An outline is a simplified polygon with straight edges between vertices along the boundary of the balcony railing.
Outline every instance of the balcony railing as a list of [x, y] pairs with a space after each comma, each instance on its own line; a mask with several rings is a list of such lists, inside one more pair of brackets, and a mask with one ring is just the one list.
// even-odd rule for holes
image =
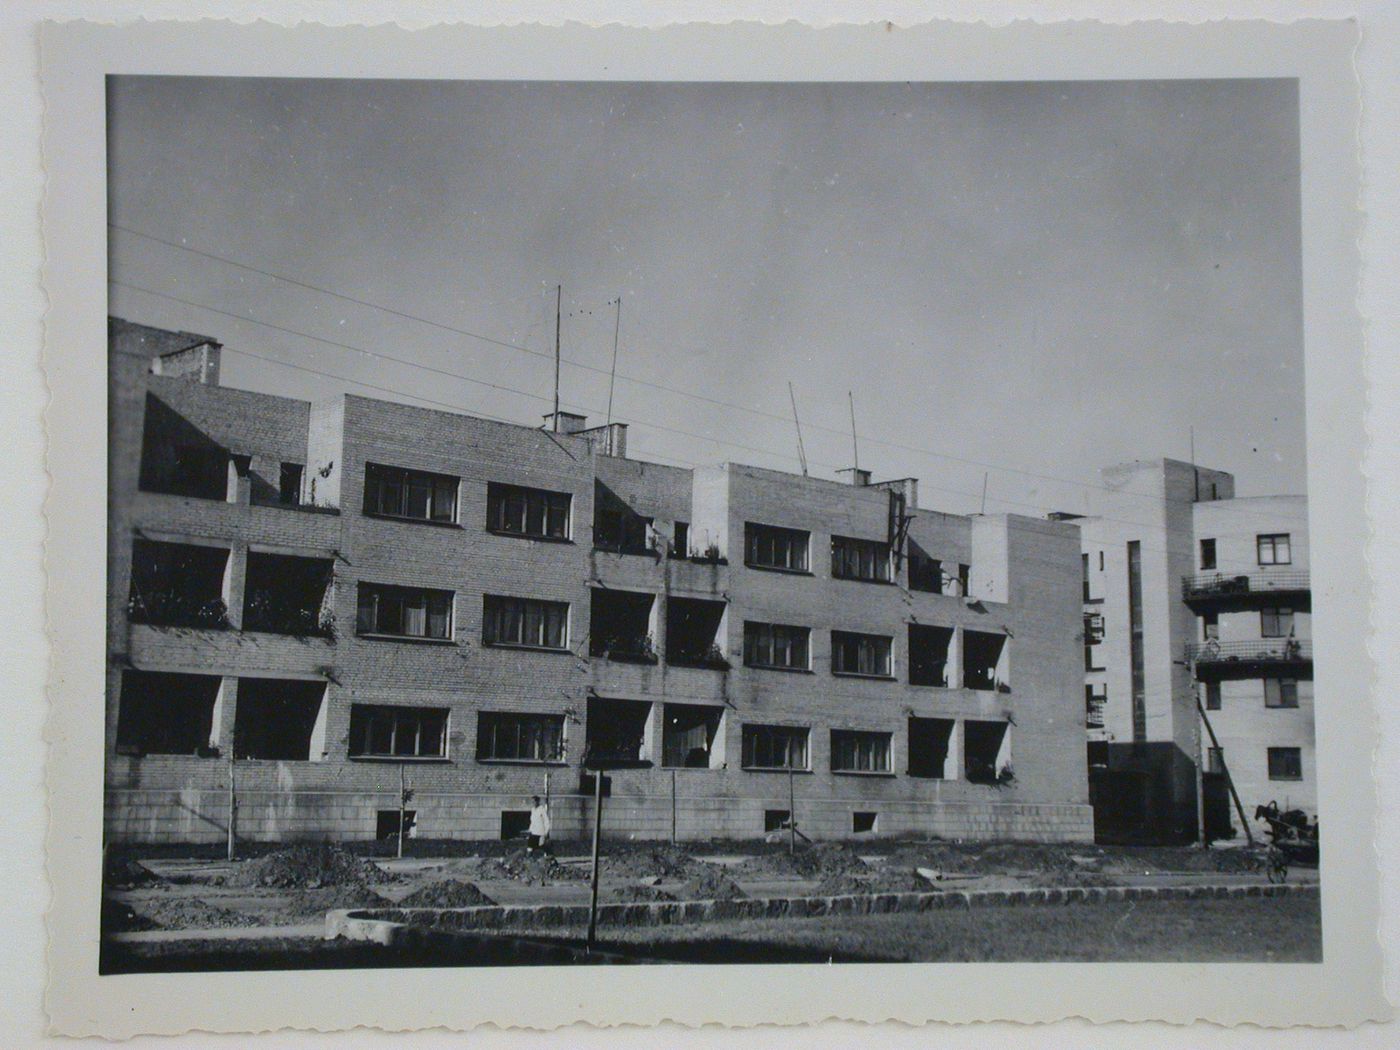
[[595, 637], [590, 639], [590, 655], [616, 662], [653, 664], [657, 662], [657, 655], [654, 641], [650, 635], [641, 636]]
[[1212, 641], [1188, 643], [1186, 650], [1186, 659], [1196, 664], [1300, 664], [1312, 662], [1311, 639], [1283, 638], [1265, 638], [1239, 641]]
[[1306, 571], [1280, 571], [1259, 570], [1244, 573], [1214, 572], [1185, 576], [1182, 581], [1182, 599], [1188, 602], [1228, 601], [1258, 597], [1268, 598], [1308, 592], [1310, 588], [1310, 574]]

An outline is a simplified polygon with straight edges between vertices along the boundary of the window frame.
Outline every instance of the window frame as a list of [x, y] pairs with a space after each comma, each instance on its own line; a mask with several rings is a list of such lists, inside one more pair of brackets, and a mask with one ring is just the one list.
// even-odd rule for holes
[[[832, 773], [874, 776], [893, 776], [893, 732], [832, 728], [830, 732], [829, 766]], [[837, 764], [851, 757], [844, 753], [848, 745], [857, 748], [852, 754], [858, 763], [865, 757], [860, 752], [862, 745], [873, 744], [878, 746], [870, 755], [872, 768], [860, 768], [856, 765]], [[878, 750], [883, 747], [882, 763]]]
[[[432, 588], [376, 583], [360, 579], [357, 583], [356, 606], [356, 633], [357, 637], [449, 644], [455, 642], [455, 592]], [[409, 596], [423, 597], [424, 633], [420, 634], [385, 629], [380, 619], [380, 602], [385, 598], [397, 598], [402, 601]], [[434, 613], [429, 602], [435, 598], [444, 601], [445, 609], [438, 610], [445, 620], [442, 635], [430, 633]], [[365, 629], [366, 591], [372, 600], [372, 628]]]
[[[1274, 534], [1256, 534], [1256, 546], [1257, 564], [1261, 567], [1288, 565], [1292, 565], [1291, 548], [1291, 533], [1276, 533]], [[1265, 553], [1267, 549], [1269, 556], [1269, 560], [1265, 560]], [[1283, 557], [1278, 556], [1282, 547]]]
[[[858, 677], [878, 679], [889, 679], [894, 678], [893, 637], [862, 632], [847, 631], [832, 629], [831, 634], [831, 650], [830, 661], [832, 674], [845, 677]], [[853, 641], [857, 644], [856, 659], [857, 666], [862, 663], [865, 643], [884, 643], [883, 660], [883, 671], [848, 670], [838, 667], [838, 652], [845, 652], [840, 646]]]
[[1199, 568], [1204, 571], [1218, 569], [1218, 559], [1216, 537], [1199, 539]]
[[1260, 637], [1268, 639], [1287, 638], [1294, 635], [1296, 627], [1296, 609], [1290, 606], [1268, 606], [1260, 609]]
[[892, 557], [892, 548], [889, 542], [838, 535], [831, 535], [831, 577], [835, 579], [888, 584], [893, 582]]
[[[782, 624], [745, 620], [743, 635], [743, 660], [746, 667], [769, 670], [811, 672], [811, 628], [799, 625]], [[758, 657], [764, 642], [763, 635], [767, 631], [767, 649], [774, 657], [778, 654], [779, 633], [791, 634], [785, 641], [786, 649], [791, 653], [800, 643], [801, 651], [801, 661], [777, 662], [761, 662]]]
[[[752, 771], [811, 772], [811, 727], [774, 724], [770, 723], [744, 723], [741, 728], [741, 769]], [[779, 764], [760, 764], [753, 760], [758, 757], [772, 758], [776, 749], [777, 737], [785, 739], [783, 762]], [[765, 754], [761, 756], [756, 755], [757, 744], [766, 736], [770, 738], [766, 740]], [[800, 744], [800, 764], [793, 764], [794, 742]]]
[[[551, 542], [573, 542], [573, 494], [500, 482], [488, 482], [486, 530], [491, 534]], [[532, 521], [538, 521], [538, 527], [532, 527]]]
[[1299, 705], [1298, 679], [1268, 677], [1263, 679], [1264, 705], [1267, 710], [1297, 710]]
[[[1283, 781], [1298, 782], [1304, 779], [1301, 748], [1296, 746], [1277, 746], [1266, 748], [1266, 758], [1267, 780], [1272, 781]], [[1296, 772], [1281, 770], [1276, 767], [1276, 759], [1281, 766], [1285, 759], [1291, 768], [1295, 768]]]
[[[461, 497], [461, 478], [458, 476], [365, 461], [362, 513], [368, 517], [455, 527], [460, 524]], [[445, 499], [445, 493], [450, 493], [450, 513], [445, 517], [438, 513], [440, 502]], [[415, 492], [423, 492], [423, 513], [414, 513], [413, 506]], [[398, 495], [395, 507], [385, 509], [386, 494], [395, 491]]]
[[[501, 763], [528, 765], [564, 765], [567, 761], [567, 733], [566, 716], [562, 714], [490, 710], [478, 710], [477, 715], [477, 731], [475, 749], [476, 762], [484, 764]], [[535, 730], [547, 728], [557, 730], [557, 738], [554, 742], [553, 757], [525, 757], [496, 754], [500, 739], [495, 731], [505, 725], [515, 726], [514, 749], [518, 752], [525, 750], [524, 744], [549, 744], [549, 733], [543, 732], [528, 739], [520, 730], [533, 725]], [[484, 745], [489, 741], [492, 746], [492, 753], [484, 753]], [[543, 745], [539, 750], [542, 756], [549, 749]], [[489, 723], [492, 730], [489, 736], [486, 731]]]
[[[365, 703], [352, 703], [350, 713], [350, 727], [347, 740], [347, 757], [353, 760], [422, 762], [451, 760], [450, 747], [451, 709], [446, 707]], [[441, 726], [438, 732], [438, 750], [427, 753], [422, 752], [423, 729], [426, 716], [441, 717]], [[375, 729], [379, 719], [388, 719], [390, 726], [390, 750], [382, 751], [374, 749]], [[412, 719], [415, 750], [411, 753], [402, 753], [397, 750], [401, 729]], [[363, 741], [357, 750], [357, 736]]]
[[[746, 567], [798, 575], [811, 575], [811, 531], [754, 522], [745, 522], [744, 553]], [[778, 556], [780, 540], [783, 544], [785, 557], [780, 563]], [[771, 557], [768, 561], [760, 557], [766, 544]]]
[[[527, 649], [551, 652], [566, 652], [570, 650], [570, 603], [538, 598], [491, 594], [483, 594], [482, 645], [489, 648], [504, 648]], [[502, 623], [502, 615], [513, 611], [519, 627], [519, 638], [501, 638], [498, 633]], [[559, 645], [548, 644], [551, 612], [559, 617]], [[525, 639], [532, 626], [532, 617], [541, 640], [537, 642]]]

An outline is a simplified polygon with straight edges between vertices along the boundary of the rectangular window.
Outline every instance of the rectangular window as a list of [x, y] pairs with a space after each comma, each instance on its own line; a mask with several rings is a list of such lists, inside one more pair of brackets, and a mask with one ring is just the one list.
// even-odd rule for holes
[[804, 573], [809, 571], [809, 556], [810, 534], [805, 531], [751, 523], [745, 523], [746, 564], [757, 567]]
[[1215, 747], [1209, 747], [1207, 750], [1207, 760], [1205, 772], [1219, 775], [1225, 773], [1225, 768], [1222, 749]]
[[1200, 540], [1199, 546], [1200, 552], [1200, 569], [1205, 570], [1211, 570], [1217, 568], [1216, 553], [1216, 540], [1212, 538]]
[[908, 585], [911, 590], [937, 594], [943, 593], [943, 573], [941, 560], [933, 558], [916, 543], [911, 540], [909, 544], [909, 566]]
[[1205, 684], [1205, 706], [1207, 710], [1222, 710], [1222, 690], [1220, 682], [1209, 682]]
[[354, 757], [419, 758], [447, 758], [447, 734], [449, 711], [445, 708], [353, 704], [350, 712], [349, 755]]
[[1090, 555], [1084, 552], [1081, 556], [1082, 599], [1086, 603], [1092, 601], [1091, 587], [1090, 582]]
[[1303, 776], [1302, 770], [1301, 749], [1297, 747], [1272, 747], [1267, 749], [1268, 776], [1269, 780], [1285, 780], [1294, 781], [1301, 780]]
[[891, 578], [891, 548], [888, 543], [837, 536], [833, 536], [831, 571], [834, 578], [879, 582], [889, 582]]
[[279, 502], [284, 505], [295, 506], [300, 505], [304, 473], [304, 465], [297, 463], [283, 462], [280, 469], [279, 488]]
[[832, 673], [839, 674], [889, 677], [892, 672], [891, 653], [892, 641], [890, 637], [838, 631], [832, 631]]
[[1201, 620], [1203, 641], [1219, 640], [1220, 635], [1219, 626], [1219, 614], [1213, 611], [1202, 614]]
[[1298, 705], [1298, 684], [1296, 680], [1288, 679], [1264, 679], [1265, 708], [1285, 708], [1296, 709]]
[[1261, 638], [1282, 638], [1291, 636], [1294, 632], [1294, 610], [1287, 607], [1265, 608], [1260, 611], [1261, 631]]
[[1145, 743], [1147, 736], [1145, 654], [1143, 598], [1143, 574], [1140, 541], [1128, 541], [1127, 548], [1129, 615], [1129, 634], [1130, 648], [1132, 738], [1134, 744]]
[[673, 530], [670, 551], [672, 557], [683, 558], [689, 555], [689, 523], [677, 520], [673, 525]]
[[831, 770], [838, 772], [891, 773], [891, 733], [845, 730], [831, 730]]
[[446, 523], [456, 523], [459, 482], [457, 477], [366, 463], [365, 472], [364, 514]]
[[358, 591], [357, 632], [363, 635], [380, 635], [441, 640], [452, 638], [453, 592], [421, 588], [403, 587], [360, 582]]
[[809, 651], [810, 628], [797, 626], [748, 622], [744, 624], [744, 658], [746, 666], [806, 670], [810, 668]]
[[563, 649], [567, 647], [568, 603], [521, 598], [485, 595], [483, 599], [483, 642], [487, 645], [509, 645], [548, 649]]
[[1107, 685], [1085, 685], [1086, 712], [1086, 727], [1092, 729], [1101, 729], [1105, 727], [1104, 714], [1107, 698]]
[[958, 568], [958, 573], [957, 577], [958, 585], [958, 595], [964, 597], [968, 596], [970, 592], [970, 575], [971, 565], [959, 563]]
[[571, 494], [502, 484], [492, 483], [488, 487], [488, 529], [496, 532], [529, 537], [561, 540], [569, 538]]
[[1257, 536], [1257, 546], [1258, 564], [1262, 566], [1291, 564], [1291, 545], [1290, 534], [1262, 534]]
[[808, 766], [808, 745], [809, 729], [802, 727], [767, 725], [744, 725], [742, 733], [743, 767], [753, 769], [783, 769], [806, 770]]
[[484, 761], [559, 762], [564, 761], [564, 716], [504, 713], [498, 712], [479, 712], [478, 717], [477, 760]]

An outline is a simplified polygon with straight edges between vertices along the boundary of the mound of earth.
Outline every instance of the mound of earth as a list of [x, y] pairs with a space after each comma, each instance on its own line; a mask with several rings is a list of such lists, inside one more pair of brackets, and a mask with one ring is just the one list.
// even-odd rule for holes
[[495, 901], [485, 894], [474, 884], [453, 879], [445, 879], [422, 887], [397, 902], [398, 906], [408, 908], [453, 908], [495, 905]]
[[235, 886], [310, 889], [332, 886], [354, 886], [397, 881], [397, 877], [390, 875], [375, 865], [337, 846], [326, 844], [296, 844], [245, 863], [225, 880], [226, 885]]
[[820, 843], [795, 853], [776, 852], [750, 858], [741, 863], [735, 870], [745, 875], [806, 878], [821, 878], [868, 871], [868, 867], [849, 846], [838, 842]]
[[101, 906], [100, 924], [104, 934], [109, 933], [148, 930], [158, 928], [157, 924], [148, 918], [137, 913], [129, 904], [109, 898], [104, 897]]
[[668, 844], [610, 853], [601, 859], [600, 866], [604, 876], [619, 878], [635, 878], [648, 877], [681, 878], [700, 875], [714, 866], [706, 862], [697, 860], [683, 849]]
[[507, 879], [533, 885], [551, 882], [580, 881], [589, 878], [587, 869], [562, 865], [550, 854], [542, 852], [531, 853], [523, 848], [501, 858], [486, 858], [476, 865], [477, 877], [483, 879]]
[[682, 885], [676, 892], [677, 899], [703, 900], [732, 900], [746, 897], [744, 891], [730, 878], [721, 871], [713, 870], [704, 873]]
[[678, 898], [673, 894], [653, 886], [632, 884], [613, 888], [608, 893], [608, 899], [615, 902], [624, 903], [632, 903], [666, 901], [674, 901]]
[[295, 891], [289, 896], [279, 911], [280, 915], [288, 919], [300, 919], [323, 915], [330, 910], [365, 908], [390, 907], [392, 902], [368, 887], [361, 885], [345, 885]]
[[167, 886], [168, 882], [134, 859], [118, 855], [108, 855], [104, 867], [104, 885], [110, 888], [145, 888], [161, 886]]
[[880, 870], [873, 875], [861, 876], [850, 872], [829, 876], [817, 886], [818, 895], [869, 894], [889, 893], [931, 892], [937, 889], [932, 882], [909, 869]]
[[261, 925], [259, 920], [249, 915], [211, 904], [201, 898], [187, 897], [163, 897], [139, 903], [138, 913], [159, 927], [169, 929], [218, 929]]

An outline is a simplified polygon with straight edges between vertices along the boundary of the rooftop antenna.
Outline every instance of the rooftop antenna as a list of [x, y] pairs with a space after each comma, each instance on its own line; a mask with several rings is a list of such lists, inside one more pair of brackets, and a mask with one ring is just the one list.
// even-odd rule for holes
[[556, 301], [556, 329], [555, 352], [554, 387], [552, 426], [552, 430], [557, 433], [560, 428], [559, 412], [560, 408], [560, 393], [561, 331], [562, 282], [557, 286]]
[[854, 409], [853, 395], [848, 389], [848, 398], [852, 430], [853, 452], [853, 467], [858, 473], [859, 469], [858, 447]]
[[619, 340], [621, 308], [621, 297], [620, 292], [615, 301], [616, 305], [616, 314], [612, 366], [610, 374], [609, 392], [606, 423], [610, 425], [611, 419]]
[[1194, 426], [1189, 426], [1190, 456], [1193, 472], [1193, 502], [1199, 502], [1200, 498], [1199, 473], [1199, 469], [1196, 462], [1196, 458], [1194, 440]]
[[797, 437], [798, 451], [802, 474], [805, 478], [808, 474], [808, 468], [798, 415], [793, 385], [789, 380], [788, 384]]
[[982, 488], [981, 499], [980, 514], [985, 514], [986, 499], [988, 482], [989, 472], [984, 472], [984, 480]]

